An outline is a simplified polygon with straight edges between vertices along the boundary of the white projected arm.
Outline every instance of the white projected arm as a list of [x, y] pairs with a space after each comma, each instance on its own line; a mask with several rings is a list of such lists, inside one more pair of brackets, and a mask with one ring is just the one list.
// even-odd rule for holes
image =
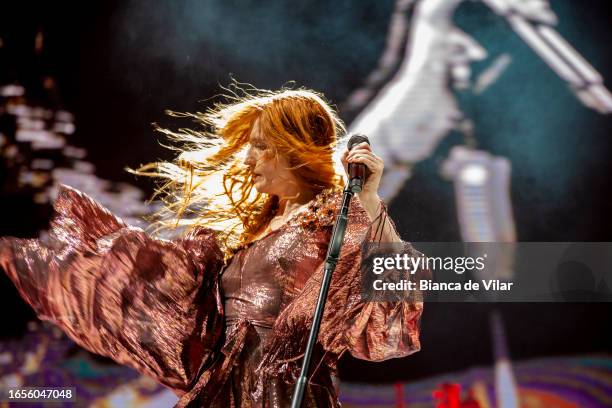
[[428, 157], [438, 143], [456, 124], [463, 116], [448, 85], [455, 66], [467, 67], [471, 61], [482, 58], [486, 55], [483, 49], [468, 36], [453, 25], [451, 18], [456, 7], [463, 0], [427, 0], [416, 3], [407, 43], [399, 70], [377, 95], [361, 112], [351, 124], [349, 131], [363, 133], [369, 136], [375, 152], [385, 160], [386, 166], [379, 192], [384, 199], [391, 199], [409, 176], [408, 163], [415, 163]]
[[587, 106], [605, 114], [612, 113], [612, 95], [604, 85], [602, 76], [552, 27], [556, 24], [557, 19], [546, 0], [481, 0], [498, 14], [506, 19], [517, 34], [564, 80], [568, 82], [579, 99]]
[[[454, 128], [466, 121], [451, 90], [451, 83], [457, 87], [469, 86], [469, 63], [486, 57], [486, 51], [469, 36], [455, 26], [452, 17], [461, 0], [421, 0], [415, 2], [406, 45], [398, 71], [361, 111], [351, 124], [349, 131], [367, 134], [374, 149], [385, 161], [386, 165], [380, 188], [381, 195], [387, 202], [394, 197], [410, 176], [410, 165], [430, 156], [440, 141]], [[504, 17], [518, 34], [562, 79], [568, 82], [579, 99], [587, 106], [604, 113], [612, 113], [612, 95], [605, 87], [599, 73], [586, 61], [552, 28], [558, 19], [545, 0], [481, 0], [499, 15]], [[405, 25], [397, 16], [412, 4], [412, 0], [398, 0], [386, 50], [379, 65], [389, 68], [388, 60], [394, 60], [398, 55], [398, 43]], [[506, 55], [496, 61], [493, 67], [480, 76], [473, 91], [478, 94], [492, 84], [512, 59]], [[360, 103], [366, 105], [368, 92], [361, 89], [348, 99], [353, 108], [359, 108]], [[382, 68], [377, 74], [385, 73]]]

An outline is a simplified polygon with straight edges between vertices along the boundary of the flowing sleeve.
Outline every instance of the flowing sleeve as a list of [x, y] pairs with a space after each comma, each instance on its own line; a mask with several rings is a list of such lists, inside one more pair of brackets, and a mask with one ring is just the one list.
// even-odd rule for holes
[[[340, 275], [337, 282], [351, 287], [349, 297], [344, 308], [340, 307], [338, 318], [343, 322], [343, 332], [339, 335], [334, 336], [339, 345], [356, 358], [372, 361], [383, 361], [388, 359], [405, 357], [420, 350], [420, 321], [423, 310], [423, 294], [417, 290], [410, 291], [386, 292], [384, 297], [376, 298], [382, 293], [374, 293], [365, 300], [361, 297], [363, 279], [368, 274], [372, 274], [371, 270], [364, 270], [364, 259], [391, 250], [394, 256], [398, 254], [410, 258], [418, 258], [424, 256], [408, 242], [386, 243], [380, 242], [383, 228], [391, 228], [399, 238], [397, 229], [388, 214], [386, 205], [380, 200], [380, 210], [376, 219], [370, 223], [368, 218], [363, 218], [365, 212], [360, 205], [354, 209], [357, 222], [357, 229], [366, 229], [363, 235], [357, 231], [349, 248], [351, 255], [344, 266], [346, 274], [344, 280]], [[430, 271], [422, 268], [415, 271], [405, 271], [391, 268], [378, 277], [383, 281], [398, 282], [404, 278], [416, 282], [431, 275]]]
[[223, 332], [223, 312], [218, 280], [223, 258], [213, 231], [205, 228], [196, 229], [183, 238], [172, 241], [152, 238], [141, 229], [129, 226], [85, 194], [66, 186], [62, 186], [54, 205], [54, 212], [48, 240], [0, 237], [0, 264], [23, 298], [34, 310], [39, 318], [56, 324], [75, 342], [91, 352], [109, 357], [121, 364], [127, 365], [169, 387], [180, 396], [188, 390], [202, 368], [213, 356], [215, 346]]

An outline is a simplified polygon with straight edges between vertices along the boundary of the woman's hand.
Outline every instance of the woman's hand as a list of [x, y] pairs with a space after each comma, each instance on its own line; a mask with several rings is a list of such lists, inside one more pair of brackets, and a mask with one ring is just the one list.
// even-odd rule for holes
[[378, 190], [384, 167], [384, 162], [380, 157], [373, 153], [369, 144], [364, 142], [357, 145], [351, 150], [345, 150], [341, 158], [342, 163], [346, 173], [348, 174], [348, 163], [363, 163], [367, 168], [366, 177], [362, 190], [358, 196], [364, 208], [372, 220], [378, 215], [379, 205], [380, 200], [378, 194]]
[[[348, 176], [348, 163], [362, 163], [368, 168], [362, 191], [358, 195], [360, 201], [371, 221], [378, 220], [378, 225], [382, 224], [379, 238], [380, 242], [393, 242], [398, 243], [402, 242], [400, 238], [392, 224], [383, 219], [387, 216], [379, 217], [382, 202], [378, 194], [378, 190], [384, 167], [384, 163], [383, 159], [373, 153], [369, 144], [364, 142], [357, 145], [350, 151], [346, 150], [341, 157], [341, 161]], [[373, 231], [378, 230], [375, 225]]]

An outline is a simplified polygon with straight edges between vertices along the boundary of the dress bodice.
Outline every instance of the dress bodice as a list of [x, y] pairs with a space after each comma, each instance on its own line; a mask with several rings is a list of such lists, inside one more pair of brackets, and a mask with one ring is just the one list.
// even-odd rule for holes
[[270, 252], [270, 245], [268, 241], [274, 240], [273, 233], [255, 242], [251, 245], [237, 252], [223, 272], [221, 279], [226, 317], [226, 322], [230, 325], [242, 319], [248, 320], [255, 326], [268, 329], [272, 327], [280, 311], [282, 298], [282, 284], [278, 278], [277, 261]]

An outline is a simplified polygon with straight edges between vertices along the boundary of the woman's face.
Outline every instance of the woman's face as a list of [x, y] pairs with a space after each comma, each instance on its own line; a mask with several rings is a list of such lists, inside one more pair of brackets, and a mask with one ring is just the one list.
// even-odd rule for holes
[[295, 195], [300, 191], [301, 185], [291, 170], [288, 160], [283, 156], [275, 153], [274, 148], [261, 132], [259, 124], [259, 119], [257, 119], [252, 128], [249, 139], [249, 145], [244, 162], [249, 168], [253, 175], [254, 185], [258, 192], [281, 197], [289, 197]]

